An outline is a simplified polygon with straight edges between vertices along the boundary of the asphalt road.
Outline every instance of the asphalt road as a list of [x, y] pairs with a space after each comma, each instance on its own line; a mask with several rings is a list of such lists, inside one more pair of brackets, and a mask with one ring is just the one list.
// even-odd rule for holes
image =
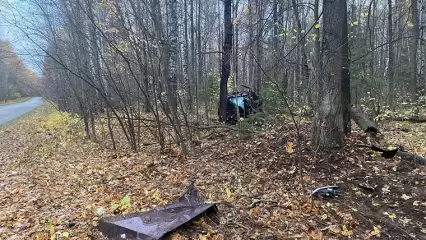
[[0, 106], [0, 125], [1, 125], [18, 117], [33, 110], [41, 105], [42, 105], [43, 101], [41, 97], [34, 97], [24, 102], [20, 103], [3, 106]]

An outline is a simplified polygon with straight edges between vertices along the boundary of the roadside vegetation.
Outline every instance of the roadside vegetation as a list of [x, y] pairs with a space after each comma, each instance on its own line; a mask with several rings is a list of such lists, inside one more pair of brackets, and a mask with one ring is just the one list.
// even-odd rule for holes
[[[365, 239], [393, 238], [400, 239], [423, 239], [426, 235], [424, 211], [426, 207], [424, 188], [426, 181], [426, 168], [401, 159], [383, 159], [373, 151], [357, 148], [356, 143], [368, 136], [354, 126], [354, 131], [346, 140], [346, 147], [324, 153], [316, 152], [310, 144], [310, 123], [307, 119], [300, 127], [304, 142], [298, 141], [294, 126], [291, 121], [281, 118], [260, 132], [243, 139], [234, 130], [210, 129], [197, 132], [201, 143], [190, 157], [182, 156], [174, 146], [160, 155], [158, 144], [144, 145], [144, 151], [134, 153], [130, 148], [112, 152], [103, 117], [96, 120], [99, 139], [95, 142], [85, 138], [83, 123], [74, 115], [58, 111], [52, 106], [45, 104], [16, 123], [0, 129], [2, 140], [0, 144], [2, 163], [0, 167], [2, 215], [0, 221], [1, 239], [102, 239], [96, 227], [98, 219], [102, 216], [143, 211], [165, 205], [178, 197], [189, 183], [190, 178], [196, 179], [196, 184], [207, 201], [218, 203], [220, 225], [210, 224], [206, 219], [193, 222], [173, 234], [170, 239], [245, 239], [245, 235], [253, 239], [340, 239], [344, 238]], [[382, 126], [389, 134], [379, 142], [384, 146], [409, 141], [408, 150], [426, 156], [426, 145], [423, 134], [426, 130], [426, 124], [388, 122]], [[343, 191], [342, 196], [330, 201], [313, 200], [309, 195], [315, 186], [323, 186], [337, 183]], [[115, 130], [118, 144], [126, 141], [116, 125]], [[156, 139], [144, 138], [145, 144]], [[373, 190], [366, 189], [362, 186], [372, 186]]]
[[[203, 217], [173, 231], [171, 240], [194, 239], [204, 240], [241, 239], [426, 239], [426, 141], [426, 66], [425, 51], [426, 1], [328, 0], [202, 0], [101, 0], [2, 0], [0, 6], [4, 23], [27, 40], [28, 55], [34, 56], [39, 76], [28, 69], [8, 42], [0, 41], [0, 101], [38, 94], [55, 105], [48, 104], [0, 129], [0, 201], [2, 208], [0, 219], [0, 239], [103, 239], [96, 226], [102, 217], [139, 212], [157, 208], [175, 200], [192, 180], [205, 201], [216, 203], [219, 210], [216, 221]], [[340, 196], [328, 199], [312, 197], [312, 190], [331, 185], [340, 190]]]

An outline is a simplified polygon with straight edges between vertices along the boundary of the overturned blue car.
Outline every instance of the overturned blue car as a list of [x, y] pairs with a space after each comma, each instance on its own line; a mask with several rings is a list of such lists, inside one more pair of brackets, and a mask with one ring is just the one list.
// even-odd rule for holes
[[261, 111], [262, 99], [253, 91], [248, 87], [244, 86], [242, 87], [248, 88], [248, 91], [243, 91], [235, 92], [228, 94], [227, 98], [226, 117], [225, 123], [229, 124], [236, 124], [240, 118], [245, 118], [251, 115]]

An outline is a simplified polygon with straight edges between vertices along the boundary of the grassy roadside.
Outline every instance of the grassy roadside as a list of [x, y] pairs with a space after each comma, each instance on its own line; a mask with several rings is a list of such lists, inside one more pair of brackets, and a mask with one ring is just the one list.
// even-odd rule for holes
[[21, 103], [26, 101], [30, 99], [30, 97], [20, 97], [22, 98], [18, 98], [13, 100], [9, 100], [5, 102], [0, 102], [0, 106], [4, 106], [12, 104]]

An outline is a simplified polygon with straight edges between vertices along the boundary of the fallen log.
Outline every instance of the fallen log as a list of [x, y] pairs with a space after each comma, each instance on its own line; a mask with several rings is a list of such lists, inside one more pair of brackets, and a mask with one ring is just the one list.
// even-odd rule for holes
[[398, 151], [396, 155], [396, 156], [400, 156], [402, 159], [406, 160], [411, 161], [417, 164], [426, 165], [426, 158], [424, 158], [418, 155], [410, 153], [403, 151]]
[[373, 145], [361, 144], [356, 145], [359, 147], [365, 147], [369, 148], [374, 151], [382, 152], [382, 156], [385, 158], [391, 158], [395, 156], [399, 156], [400, 157], [404, 160], [411, 161], [417, 164], [426, 165], [426, 158], [424, 158], [418, 155], [407, 152], [402, 150], [403, 149], [401, 146], [395, 149], [391, 150], [384, 149]]
[[405, 121], [415, 123], [425, 123], [426, 121], [426, 117], [400, 117], [396, 116], [398, 117], [391, 117], [390, 120], [395, 121]]
[[363, 131], [373, 133], [378, 133], [380, 132], [378, 128], [374, 122], [370, 120], [366, 114], [359, 108], [355, 107], [351, 107], [350, 111], [351, 117], [355, 122]]

